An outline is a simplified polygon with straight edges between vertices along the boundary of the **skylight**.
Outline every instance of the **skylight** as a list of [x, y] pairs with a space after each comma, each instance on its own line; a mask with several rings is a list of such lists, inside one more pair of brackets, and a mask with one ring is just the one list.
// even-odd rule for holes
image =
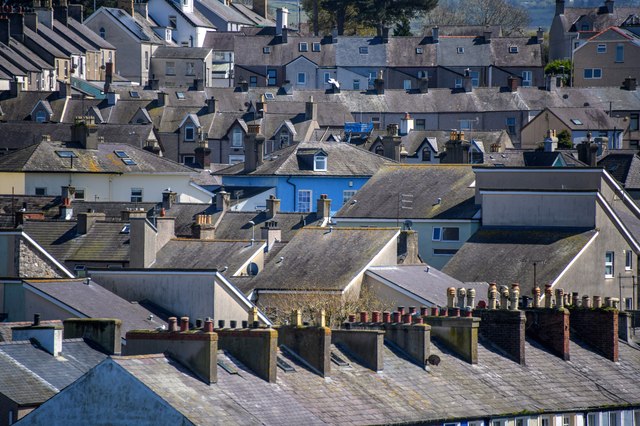
[[510, 46], [509, 49], [509, 53], [518, 53], [519, 49], [518, 51], [518, 46]]
[[176, 95], [179, 100], [184, 100], [185, 98], [185, 96], [183, 92], [176, 92]]
[[66, 150], [55, 150], [56, 154], [61, 158], [77, 158], [77, 156], [74, 151]]
[[274, 100], [275, 98], [274, 94], [271, 92], [265, 92], [264, 97], [265, 95], [265, 99], [270, 100]]
[[571, 122], [576, 125], [583, 125], [583, 122], [581, 120], [577, 119], [571, 119]]
[[137, 165], [137, 163], [133, 160], [129, 158], [122, 158], [123, 163], [127, 165], [132, 166]]
[[129, 158], [128, 153], [127, 155], [126, 151], [118, 150], [114, 151], [114, 152], [118, 158]]
[[130, 91], [129, 93], [131, 98], [140, 98], [139, 92], [137, 91]]
[[122, 234], [129, 234], [130, 232], [130, 224], [125, 224], [122, 228], [120, 232]]

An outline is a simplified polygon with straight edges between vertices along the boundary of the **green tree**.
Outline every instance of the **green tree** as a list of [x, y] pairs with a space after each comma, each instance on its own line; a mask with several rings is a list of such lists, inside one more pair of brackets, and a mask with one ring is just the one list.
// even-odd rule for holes
[[408, 18], [407, 17], [403, 17], [396, 25], [393, 34], [395, 36], [412, 36], [410, 22]]
[[439, 0], [355, 0], [357, 8], [359, 12], [359, 19], [367, 25], [376, 28], [380, 33], [384, 27], [388, 28], [400, 22], [404, 19], [408, 20], [427, 13], [437, 6]]
[[565, 85], [569, 82], [569, 78], [572, 74], [572, 62], [568, 59], [557, 59], [550, 62], [546, 65], [544, 70], [545, 74], [550, 75], [563, 75], [563, 81]]
[[570, 131], [565, 129], [565, 130], [560, 131], [557, 135], [558, 141], [558, 148], [563, 149], [571, 149], [573, 148], [573, 144], [571, 138], [571, 133]]

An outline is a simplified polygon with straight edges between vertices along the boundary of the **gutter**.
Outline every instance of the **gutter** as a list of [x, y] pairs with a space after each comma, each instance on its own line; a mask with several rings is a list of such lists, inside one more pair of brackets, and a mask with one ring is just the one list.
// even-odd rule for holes
[[292, 186], [293, 186], [293, 193], [294, 191], [293, 198], [293, 210], [294, 212], [297, 211], [297, 186], [293, 183], [290, 182], [290, 179], [294, 176], [290, 175], [289, 175], [286, 180], [286, 183]]

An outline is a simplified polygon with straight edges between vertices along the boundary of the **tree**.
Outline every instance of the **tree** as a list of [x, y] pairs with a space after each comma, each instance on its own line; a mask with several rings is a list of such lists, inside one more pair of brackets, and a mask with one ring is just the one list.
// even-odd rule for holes
[[572, 62], [568, 59], [556, 59], [546, 65], [544, 71], [546, 75], [562, 75], [564, 84], [568, 84], [569, 78], [572, 74]]
[[396, 36], [412, 36], [410, 22], [408, 18], [404, 17], [403, 17], [400, 22], [397, 23], [394, 30], [393, 35]]
[[506, 0], [457, 0], [445, 5], [440, 6], [428, 13], [424, 22], [427, 26], [440, 25], [456, 25], [501, 26], [503, 35], [508, 36], [518, 34], [524, 34], [524, 30], [528, 25], [530, 21], [530, 17], [527, 9], [510, 3]]
[[355, 0], [357, 8], [359, 12], [359, 18], [364, 23], [372, 27], [376, 28], [381, 32], [384, 28], [388, 28], [400, 22], [404, 19], [408, 21], [409, 19], [424, 15], [437, 6], [438, 0]]
[[558, 141], [558, 148], [563, 149], [572, 149], [573, 145], [571, 137], [571, 133], [570, 131], [565, 129], [565, 130], [560, 131], [557, 135]]

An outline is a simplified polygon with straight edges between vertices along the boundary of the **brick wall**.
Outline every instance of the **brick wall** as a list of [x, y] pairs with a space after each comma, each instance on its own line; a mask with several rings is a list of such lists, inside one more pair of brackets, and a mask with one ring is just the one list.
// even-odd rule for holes
[[479, 330], [480, 335], [485, 338], [505, 352], [508, 357], [521, 365], [525, 365], [525, 327], [526, 317], [524, 311], [493, 310], [481, 309], [477, 309], [473, 311], [473, 316], [481, 319]]
[[619, 324], [618, 311], [613, 309], [602, 309], [576, 308], [571, 310], [570, 316], [571, 320], [571, 329], [579, 338], [599, 351], [608, 359], [615, 362], [618, 360], [618, 328]]
[[564, 309], [550, 309], [542, 308], [540, 309], [532, 309], [526, 311], [526, 334], [542, 344], [553, 353], [559, 356], [564, 360], [570, 360], [569, 343], [569, 312]]

